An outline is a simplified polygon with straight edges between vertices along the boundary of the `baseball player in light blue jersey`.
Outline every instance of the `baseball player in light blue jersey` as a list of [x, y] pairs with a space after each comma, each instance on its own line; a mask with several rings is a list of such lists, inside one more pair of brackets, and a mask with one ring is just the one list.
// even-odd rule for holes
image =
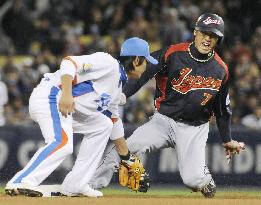
[[73, 133], [80, 133], [84, 135], [79, 152], [74, 166], [71, 171], [66, 177], [62, 185], [62, 193], [69, 196], [74, 196], [81, 195], [93, 197], [102, 196], [102, 192], [95, 190], [88, 186], [89, 181], [93, 176], [102, 156], [110, 137], [115, 142], [119, 155], [127, 159], [130, 154], [125, 141], [123, 137], [115, 137], [125, 135], [122, 127], [122, 123], [118, 115], [118, 107], [120, 94], [122, 91], [122, 85], [127, 79], [127, 75], [139, 77], [147, 65], [147, 61], [153, 64], [158, 64], [157, 60], [150, 56], [149, 47], [147, 42], [138, 38], [129, 38], [122, 45], [119, 60], [106, 53], [98, 52], [90, 55], [76, 56], [69, 56], [63, 59], [59, 69], [54, 73], [49, 73], [45, 74], [41, 82], [33, 91], [30, 97], [29, 104], [29, 111], [33, 120], [38, 123], [44, 138], [46, 145], [37, 151], [27, 165], [12, 178], [7, 184], [5, 188], [6, 194], [11, 195], [23, 194], [29, 196], [45, 196], [38, 185], [51, 174], [61, 163], [65, 158], [73, 152]]

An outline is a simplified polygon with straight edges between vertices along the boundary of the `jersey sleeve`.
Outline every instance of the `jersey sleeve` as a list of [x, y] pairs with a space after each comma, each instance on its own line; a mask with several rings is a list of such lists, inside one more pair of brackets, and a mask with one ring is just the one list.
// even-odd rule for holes
[[119, 116], [119, 99], [117, 96], [116, 98], [112, 100], [106, 112], [110, 114], [110, 117], [113, 123], [113, 127], [110, 138], [112, 140], [116, 140], [122, 137], [124, 137], [124, 130], [123, 126], [122, 121]]
[[223, 84], [222, 84], [221, 88], [217, 95], [215, 99], [214, 105], [214, 109], [213, 110], [216, 117], [216, 122], [223, 142], [225, 143], [231, 141], [231, 122], [232, 112], [231, 108], [230, 103], [228, 88], [228, 81], [227, 81]]
[[[110, 75], [114, 75], [114, 72], [116, 67], [118, 68], [119, 66], [118, 62], [110, 55], [106, 53], [100, 52], [85, 56], [82, 56], [80, 60], [81, 64], [81, 65], [80, 69], [79, 67], [77, 73], [80, 81], [81, 78], [83, 82], [84, 81], [89, 80], [94, 81], [102, 78], [105, 76]], [[117, 70], [118, 73], [118, 69]]]
[[90, 55], [74, 56], [69, 56], [67, 57], [62, 61], [60, 71], [61, 69], [61, 74], [68, 74], [74, 76], [74, 84], [77, 84], [86, 81], [94, 81], [100, 79], [105, 76], [110, 74], [113, 75], [112, 72], [118, 64], [116, 60], [110, 55], [106, 53], [101, 52], [97, 52]]
[[128, 81], [123, 88], [123, 92], [126, 96], [126, 99], [134, 94], [144, 85], [158, 73], [165, 68], [165, 63], [164, 56], [166, 49], [165, 47], [165, 49], [161, 49], [150, 54], [156, 59], [157, 59], [159, 63], [156, 65], [149, 63], [148, 62], [146, 70], [142, 73], [142, 74], [139, 79], [132, 79], [128, 80]]
[[66, 75], [66, 74], [72, 76], [74, 78], [75, 78], [77, 69], [77, 65], [75, 61], [71, 60], [73, 59], [71, 58], [68, 56], [69, 57], [65, 57], [62, 61], [60, 65], [60, 70], [61, 76]]
[[124, 129], [122, 121], [119, 117], [118, 119], [113, 125], [112, 131], [110, 137], [111, 140], [116, 140], [122, 137], [124, 137]]

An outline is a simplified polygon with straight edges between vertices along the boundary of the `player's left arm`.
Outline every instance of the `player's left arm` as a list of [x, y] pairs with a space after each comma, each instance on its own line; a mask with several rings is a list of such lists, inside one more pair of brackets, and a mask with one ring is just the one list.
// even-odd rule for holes
[[225, 148], [226, 156], [229, 162], [232, 157], [233, 154], [238, 153], [246, 148], [243, 142], [239, 142], [232, 139], [231, 134], [231, 126], [232, 110], [230, 104], [229, 92], [228, 91], [229, 85], [228, 81], [227, 81], [222, 84], [222, 85], [215, 99], [214, 108], [214, 113], [216, 117], [217, 126], [219, 130], [223, 143], [223, 147]]
[[74, 110], [74, 102], [72, 94], [72, 84], [73, 78], [69, 75], [65, 75], [61, 76], [61, 81], [62, 93], [61, 97], [59, 101], [59, 110], [65, 118], [68, 114], [70, 115]]
[[232, 110], [230, 104], [230, 100], [228, 90], [228, 82], [226, 82], [222, 84], [220, 89], [215, 98], [214, 107], [213, 105], [214, 111], [213, 109], [216, 118], [217, 126], [219, 130], [223, 143], [226, 143], [232, 140], [231, 135], [231, 126]]

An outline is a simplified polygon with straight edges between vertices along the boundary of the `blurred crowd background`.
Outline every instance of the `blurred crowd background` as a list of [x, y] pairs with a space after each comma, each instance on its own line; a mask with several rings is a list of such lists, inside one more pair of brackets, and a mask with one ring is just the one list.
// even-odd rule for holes
[[[46, 72], [53, 72], [58, 69], [62, 58], [68, 55], [79, 55], [88, 54], [98, 51], [105, 51], [116, 57], [119, 52], [121, 42], [128, 37], [137, 36], [145, 39], [151, 43], [151, 51], [155, 50], [168, 45], [186, 41], [191, 41], [193, 28], [197, 19], [202, 13], [211, 12], [222, 16], [225, 22], [225, 39], [222, 47], [217, 50], [229, 67], [231, 88], [230, 93], [231, 102], [233, 109], [233, 124], [245, 126], [254, 129], [261, 129], [261, 17], [260, 12], [261, 4], [260, 0], [250, 2], [243, 0], [223, 1], [217, 0], [91, 0], [0, 0], [0, 121], [0, 125], [29, 125], [33, 124], [28, 113], [28, 100], [31, 92]], [[145, 123], [154, 111], [153, 96], [155, 85], [153, 79], [143, 89], [133, 96], [122, 110], [123, 121], [127, 123]]]

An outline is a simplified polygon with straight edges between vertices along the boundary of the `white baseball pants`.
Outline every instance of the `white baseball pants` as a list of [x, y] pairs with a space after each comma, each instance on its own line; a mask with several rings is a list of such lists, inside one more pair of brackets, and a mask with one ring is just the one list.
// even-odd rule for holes
[[12, 178], [8, 183], [25, 183], [32, 186], [37, 186], [55, 170], [66, 157], [73, 152], [73, 141], [72, 120], [72, 116], [69, 116], [66, 118], [61, 115], [58, 110], [58, 104], [60, 96], [60, 89], [54, 86], [44, 86], [41, 84], [34, 89], [31, 95], [29, 102], [29, 111], [32, 119], [39, 124], [42, 133], [45, 140], [46, 145], [38, 150], [34, 155], [27, 165]]
[[[112, 121], [100, 112], [93, 112], [79, 121], [73, 121], [71, 114], [66, 118], [61, 115], [58, 110], [58, 104], [61, 92], [59, 88], [47, 83], [41, 83], [38, 87], [34, 89], [29, 101], [29, 111], [33, 120], [38, 123], [46, 143], [46, 145], [37, 151], [27, 165], [12, 178], [8, 183], [25, 183], [31, 186], [37, 186], [53, 172], [69, 154], [73, 153], [73, 127], [75, 133], [82, 133], [84, 136], [76, 162], [71, 172], [67, 176], [63, 184], [63, 188], [69, 191], [75, 190], [75, 184], [78, 189], [84, 188], [94, 173], [100, 161], [105, 148], [111, 133], [112, 127]], [[85, 97], [89, 97], [87, 93]]]

